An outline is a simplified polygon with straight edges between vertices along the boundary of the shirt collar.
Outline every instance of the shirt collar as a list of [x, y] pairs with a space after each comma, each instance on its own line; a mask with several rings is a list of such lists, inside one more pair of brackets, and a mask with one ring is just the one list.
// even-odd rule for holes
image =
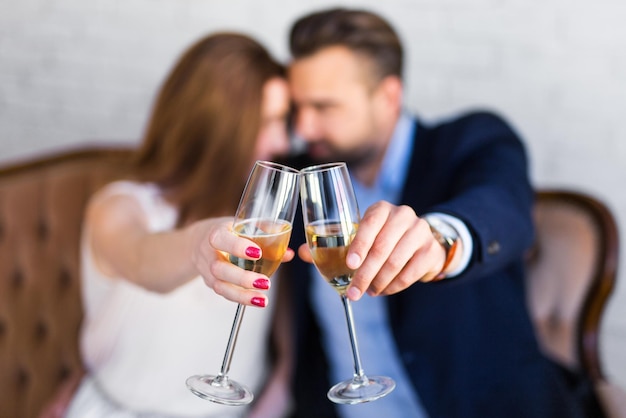
[[[396, 124], [390, 141], [384, 156], [380, 171], [370, 191], [382, 194], [385, 199], [395, 201], [399, 199], [407, 176], [408, 168], [413, 147], [413, 138], [417, 125], [415, 119], [411, 117], [407, 111], [403, 110]], [[353, 181], [358, 189], [368, 189], [353, 179]]]
[[390, 142], [381, 166], [377, 181], [382, 188], [399, 196], [406, 180], [408, 168], [413, 147], [413, 140], [416, 127], [415, 121], [407, 112], [403, 110], [397, 122]]

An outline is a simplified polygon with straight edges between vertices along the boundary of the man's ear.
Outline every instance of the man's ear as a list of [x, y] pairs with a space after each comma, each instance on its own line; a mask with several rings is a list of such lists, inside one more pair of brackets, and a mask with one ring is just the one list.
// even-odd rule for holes
[[403, 93], [403, 84], [401, 79], [395, 75], [388, 75], [380, 81], [376, 89], [376, 95], [380, 97], [377, 98], [382, 101], [383, 107], [394, 111], [399, 111], [402, 105]]

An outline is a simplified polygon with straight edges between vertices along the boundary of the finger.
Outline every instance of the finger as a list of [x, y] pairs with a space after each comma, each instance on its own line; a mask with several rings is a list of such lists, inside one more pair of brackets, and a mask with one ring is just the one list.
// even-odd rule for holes
[[360, 298], [370, 285], [371, 281], [382, 264], [380, 257], [383, 254], [377, 253], [384, 247], [380, 245], [372, 251], [372, 247], [389, 216], [391, 207], [383, 202], [378, 202], [367, 209], [361, 220], [356, 234], [350, 246], [346, 259], [346, 265], [356, 271], [352, 279], [351, 284], [346, 291], [348, 298], [354, 301], [360, 300]]
[[286, 252], [285, 252], [281, 261], [281, 263], [285, 263], [291, 261], [295, 256], [295, 252], [293, 249], [289, 248], [287, 248]]
[[267, 295], [258, 290], [268, 290], [271, 286], [271, 280], [266, 276], [250, 271], [244, 270], [226, 261], [213, 263], [211, 270], [211, 274], [204, 278], [206, 284], [217, 294], [231, 301], [247, 305], [262, 307], [267, 306], [268, 302]]
[[428, 282], [432, 280], [435, 276], [435, 274], [427, 275], [422, 265], [420, 265], [420, 257], [415, 257], [406, 265], [402, 272], [395, 277], [393, 281], [391, 281], [387, 287], [378, 293], [381, 295], [391, 295], [407, 289], [415, 283], [419, 281]]
[[[416, 253], [407, 264], [402, 271], [380, 294], [389, 295], [402, 291], [412, 285], [417, 281], [428, 282], [436, 280], [442, 268], [445, 258], [445, 249], [433, 238], [428, 240]], [[426, 238], [432, 238], [428, 234]]]
[[[432, 235], [428, 226], [425, 221], [415, 219], [412, 225], [408, 227], [375, 276], [367, 289], [367, 293], [374, 296], [385, 292], [389, 285], [399, 280], [405, 281], [408, 283], [412, 280], [417, 281], [422, 276], [414, 277], [409, 276], [405, 270], [407, 266], [419, 252], [423, 245], [429, 243], [428, 239]], [[404, 271], [405, 275], [401, 276]]]
[[215, 290], [218, 287], [220, 282], [227, 283], [245, 289], [255, 289], [266, 290], [270, 288], [271, 282], [269, 278], [263, 274], [252, 271], [242, 269], [240, 266], [227, 261], [219, 261], [211, 264], [210, 275], [212, 278], [210, 286]]
[[[409, 249], [414, 243], [407, 241], [399, 247], [398, 255], [393, 255], [396, 248], [410, 228], [414, 227], [418, 219], [413, 210], [407, 206], [393, 207], [393, 212], [380, 229], [365, 259], [355, 274], [351, 285], [355, 290], [349, 292], [348, 297], [356, 296], [369, 289], [374, 279], [379, 280], [374, 293], [383, 289], [402, 269], [414, 251]], [[386, 264], [386, 270], [383, 269]]]
[[210, 231], [207, 240], [210, 247], [218, 251], [225, 252], [242, 258], [251, 259], [259, 259], [262, 255], [262, 250], [255, 242], [247, 238], [239, 236], [233, 233], [230, 226], [230, 221], [225, 220]]
[[307, 244], [302, 244], [298, 249], [298, 254], [299, 258], [308, 263], [312, 263], [313, 261], [311, 253], [309, 248]]
[[263, 308], [268, 306], [269, 300], [266, 294], [256, 291], [246, 290], [227, 282], [217, 281], [213, 289], [216, 294], [234, 302], [236, 302], [248, 306], [253, 306]]
[[368, 255], [371, 248], [379, 232], [387, 221], [391, 210], [391, 205], [386, 202], [382, 201], [376, 203], [368, 208], [359, 223], [359, 227], [355, 236], [351, 243], [346, 259], [346, 263], [348, 267], [355, 270], [359, 268]]

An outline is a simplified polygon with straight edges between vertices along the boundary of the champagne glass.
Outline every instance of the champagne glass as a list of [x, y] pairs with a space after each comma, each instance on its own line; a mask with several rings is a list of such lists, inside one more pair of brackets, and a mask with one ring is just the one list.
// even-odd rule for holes
[[390, 393], [395, 387], [395, 383], [391, 378], [383, 376], [366, 376], [362, 369], [350, 300], [345, 293], [354, 272], [346, 266], [346, 257], [349, 246], [356, 233], [360, 218], [358, 207], [347, 168], [345, 163], [330, 163], [301, 169], [301, 197], [307, 243], [310, 249], [314, 264], [324, 278], [339, 294], [344, 306], [354, 363], [354, 373], [352, 378], [334, 385], [329, 391], [327, 395], [332, 402], [343, 404], [355, 404], [376, 400]]
[[[298, 200], [299, 174], [297, 170], [276, 163], [265, 161], [257, 161], [250, 174], [236, 213], [233, 225], [234, 234], [253, 240], [262, 249], [262, 258], [258, 260], [249, 260], [229, 255], [229, 261], [247, 270], [271, 276], [278, 267], [288, 246]], [[238, 304], [220, 371], [218, 375], [197, 375], [189, 377], [186, 382], [188, 388], [196, 395], [207, 400], [226, 405], [244, 405], [253, 401], [253, 394], [246, 386], [230, 379], [228, 375], [237, 338], [245, 309], [245, 305]]]

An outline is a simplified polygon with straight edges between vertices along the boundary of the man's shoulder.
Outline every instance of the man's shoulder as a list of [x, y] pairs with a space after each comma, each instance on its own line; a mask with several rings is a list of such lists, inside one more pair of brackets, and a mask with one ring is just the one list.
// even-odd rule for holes
[[477, 110], [466, 111], [457, 114], [436, 120], [432, 122], [423, 124], [424, 127], [430, 129], [448, 129], [470, 127], [485, 127], [494, 126], [509, 127], [509, 124], [501, 115], [494, 111], [483, 109], [479, 109]]
[[437, 138], [441, 139], [446, 138], [457, 140], [470, 137], [480, 138], [509, 137], [520, 137], [508, 122], [500, 115], [494, 111], [486, 110], [472, 110], [467, 112], [458, 113], [452, 116], [425, 123], [418, 122], [420, 126], [419, 130], [424, 137], [433, 139]]

